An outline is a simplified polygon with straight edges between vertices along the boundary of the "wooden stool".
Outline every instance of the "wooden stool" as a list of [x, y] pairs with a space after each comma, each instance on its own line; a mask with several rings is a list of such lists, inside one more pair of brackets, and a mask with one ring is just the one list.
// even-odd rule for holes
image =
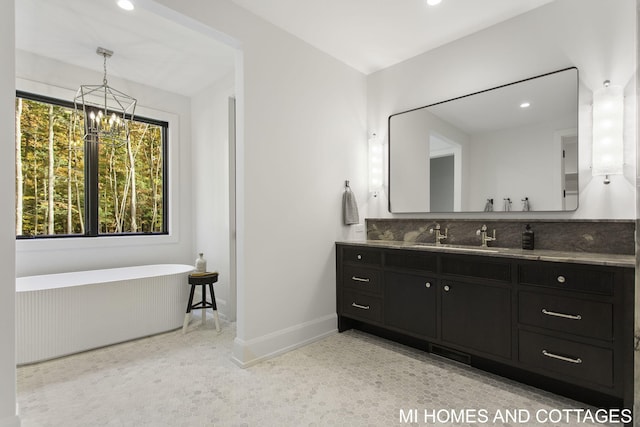
[[[204, 325], [206, 321], [206, 308], [212, 308], [215, 323], [216, 331], [220, 331], [219, 321], [215, 296], [213, 285], [218, 279], [218, 273], [214, 272], [208, 273], [193, 273], [188, 276], [188, 282], [191, 286], [190, 293], [183, 325], [183, 334], [184, 334], [191, 319], [191, 309], [202, 309], [202, 324]], [[198, 285], [202, 286], [202, 301], [195, 303], [193, 301], [195, 289]], [[211, 297], [211, 302], [206, 301], [206, 288], [208, 284]]]

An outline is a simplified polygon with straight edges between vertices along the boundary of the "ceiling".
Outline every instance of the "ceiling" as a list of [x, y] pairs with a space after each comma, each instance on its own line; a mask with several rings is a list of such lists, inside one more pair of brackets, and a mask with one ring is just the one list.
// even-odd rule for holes
[[125, 12], [117, 6], [115, 0], [16, 0], [16, 48], [89, 69], [103, 72], [103, 58], [95, 53], [98, 46], [113, 50], [114, 54], [107, 62], [108, 76], [116, 76], [176, 93], [190, 95], [234, 71], [235, 50], [209, 37], [140, 7], [131, 12]]
[[[107, 62], [108, 74], [177, 93], [191, 95], [233, 71], [235, 57], [233, 49], [209, 36], [171, 21], [140, 6], [130, 13], [117, 8], [115, 0], [17, 0], [16, 5], [16, 48], [96, 71], [102, 71], [102, 59], [94, 52], [99, 45], [116, 52]], [[237, 4], [356, 69], [367, 74], [389, 66], [545, 4], [553, 0], [445, 0], [438, 6], [430, 7], [422, 0], [232, 0]]]
[[425, 0], [232, 0], [237, 4], [291, 33], [312, 45], [360, 71], [366, 74], [385, 68], [452, 41], [461, 38], [548, 3], [553, 0], [444, 0], [438, 6], [427, 6]]
[[[572, 117], [577, 120], [578, 90], [578, 72], [576, 68], [566, 70], [502, 86], [493, 90], [488, 90], [427, 107], [426, 110], [470, 136], [509, 129], [520, 129], [546, 123], [551, 123], [555, 120]], [[530, 103], [526, 109], [519, 106], [524, 102]]]

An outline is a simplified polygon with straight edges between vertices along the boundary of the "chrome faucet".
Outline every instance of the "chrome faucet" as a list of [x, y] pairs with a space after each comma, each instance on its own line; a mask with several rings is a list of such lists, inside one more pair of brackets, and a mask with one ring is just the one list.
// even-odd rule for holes
[[492, 236], [488, 236], [487, 227], [487, 226], [483, 224], [481, 228], [475, 232], [477, 235], [481, 236], [481, 246], [484, 247], [488, 247], [487, 243], [491, 241], [495, 241], [496, 239], [496, 233], [495, 229], [493, 229]]
[[441, 245], [441, 240], [447, 239], [447, 236], [448, 230], [446, 227], [444, 234], [441, 234], [440, 229], [441, 231], [441, 227], [440, 224], [436, 224], [435, 229], [435, 231], [433, 227], [429, 230], [431, 234], [434, 234], [434, 230], [435, 232], [435, 244], [437, 245]]

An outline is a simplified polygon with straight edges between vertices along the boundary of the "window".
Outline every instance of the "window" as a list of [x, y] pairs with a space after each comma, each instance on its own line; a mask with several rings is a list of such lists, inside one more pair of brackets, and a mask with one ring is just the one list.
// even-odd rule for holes
[[16, 99], [16, 234], [18, 238], [35, 237], [167, 234], [167, 180], [166, 157], [168, 123], [136, 116], [130, 127], [130, 137], [127, 142], [119, 145], [83, 141], [84, 119], [75, 117], [73, 103], [18, 91]]

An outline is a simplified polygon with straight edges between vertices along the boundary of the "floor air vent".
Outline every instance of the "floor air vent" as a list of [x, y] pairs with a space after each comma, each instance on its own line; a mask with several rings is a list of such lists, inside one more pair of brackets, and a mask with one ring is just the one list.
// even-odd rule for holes
[[470, 366], [471, 360], [470, 355], [447, 348], [436, 345], [431, 345], [429, 352], [435, 355], [439, 356], [462, 363]]

